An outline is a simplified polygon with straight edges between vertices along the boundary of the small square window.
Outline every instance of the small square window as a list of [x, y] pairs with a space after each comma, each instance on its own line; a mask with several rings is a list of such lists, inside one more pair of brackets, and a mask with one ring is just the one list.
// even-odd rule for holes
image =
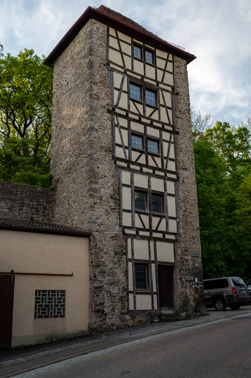
[[156, 194], [152, 194], [151, 197], [152, 212], [163, 213], [163, 195]]
[[156, 107], [156, 92], [152, 91], [148, 89], [146, 89], [145, 92], [145, 100], [146, 104], [152, 106]]
[[146, 290], [149, 289], [149, 282], [148, 265], [146, 264], [135, 264], [135, 273], [136, 285], [136, 289]]
[[134, 45], [133, 48], [133, 54], [134, 58], [142, 60], [142, 47], [140, 46]]
[[153, 51], [149, 50], [145, 50], [145, 59], [146, 63], [153, 64]]
[[158, 141], [150, 139], [148, 139], [147, 142], [148, 152], [154, 154], [159, 154], [159, 145]]
[[139, 150], [143, 150], [143, 137], [136, 135], [132, 135], [132, 148], [139, 149]]
[[147, 208], [147, 197], [146, 193], [142, 191], [137, 191], [136, 189], [134, 197], [135, 199], [135, 210], [140, 210], [145, 211]]
[[133, 84], [130, 84], [130, 97], [135, 100], [140, 101], [142, 101], [141, 92], [141, 87], [137, 85]]

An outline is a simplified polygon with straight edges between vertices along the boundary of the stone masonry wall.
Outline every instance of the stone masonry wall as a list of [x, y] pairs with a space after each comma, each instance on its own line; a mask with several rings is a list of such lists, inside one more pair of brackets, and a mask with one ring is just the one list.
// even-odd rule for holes
[[11, 183], [7, 182], [0, 182], [0, 217], [5, 218], [10, 218], [28, 220], [33, 220], [39, 222], [51, 222], [52, 218], [54, 199], [53, 195], [53, 191], [49, 189], [36, 187], [28, 185], [16, 184]]
[[[199, 311], [203, 306], [203, 276], [201, 255], [200, 236], [197, 196], [194, 162], [193, 144], [191, 126], [189, 89], [188, 85], [187, 64], [185, 60], [175, 57], [174, 62], [176, 105], [176, 124], [179, 134], [176, 138], [177, 158], [177, 162], [179, 175], [178, 194], [179, 239], [176, 250], [176, 271], [179, 293], [179, 308], [181, 313], [184, 312]], [[186, 281], [185, 276], [191, 276], [198, 277], [198, 283], [190, 281]], [[191, 256], [193, 254], [199, 255], [199, 257]]]
[[90, 250], [90, 330], [105, 329], [121, 326], [125, 323], [127, 308], [127, 280], [125, 243], [119, 225], [119, 188], [118, 173], [112, 160], [112, 139], [111, 120], [106, 108], [110, 105], [110, 90], [107, 82], [106, 49], [107, 26], [94, 20], [89, 20], [72, 42], [56, 61], [54, 65], [54, 85], [51, 170], [54, 178], [53, 183], [56, 201], [54, 221], [65, 225], [78, 227], [87, 231], [91, 231]]

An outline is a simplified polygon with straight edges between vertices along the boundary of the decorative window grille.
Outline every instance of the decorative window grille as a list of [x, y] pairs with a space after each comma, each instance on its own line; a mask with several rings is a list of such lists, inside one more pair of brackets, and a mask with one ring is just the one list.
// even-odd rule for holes
[[35, 301], [34, 318], [65, 318], [65, 308], [66, 290], [35, 290]]

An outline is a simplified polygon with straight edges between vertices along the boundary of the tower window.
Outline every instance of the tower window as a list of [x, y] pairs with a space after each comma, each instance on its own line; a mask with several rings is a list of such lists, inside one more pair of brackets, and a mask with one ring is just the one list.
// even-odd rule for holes
[[159, 154], [159, 144], [157, 140], [147, 139], [147, 144], [148, 152], [154, 154]]
[[133, 48], [133, 54], [134, 58], [141, 60], [142, 60], [142, 47], [137, 45], [134, 45]]
[[132, 148], [142, 150], [144, 149], [143, 138], [144, 137], [140, 137], [142, 136], [132, 134]]
[[147, 211], [147, 196], [146, 192], [142, 191], [135, 190], [135, 196], [134, 194], [135, 204], [135, 210]]
[[145, 59], [146, 63], [153, 64], [153, 51], [149, 50], [145, 50]]
[[159, 194], [153, 194], [152, 192], [151, 197], [152, 212], [161, 213], [163, 213], [163, 195]]
[[156, 92], [148, 89], [145, 89], [145, 100], [146, 104], [152, 106], [156, 107]]
[[146, 264], [135, 264], [135, 273], [136, 285], [136, 289], [146, 290], [149, 289], [149, 272], [148, 265]]
[[143, 61], [145, 61], [145, 63], [152, 64], [153, 66], [154, 62], [154, 50], [152, 50], [148, 48], [146, 48], [142, 45], [134, 44], [133, 47], [133, 57], [136, 59]]
[[142, 101], [142, 90], [141, 86], [136, 85], [134, 84], [130, 84], [130, 97], [135, 100], [140, 101]]

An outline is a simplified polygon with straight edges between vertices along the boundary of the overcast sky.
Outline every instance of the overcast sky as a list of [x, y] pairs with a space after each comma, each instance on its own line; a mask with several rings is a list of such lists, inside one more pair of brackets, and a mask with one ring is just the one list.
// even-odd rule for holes
[[179, 45], [189, 52], [197, 56], [197, 59], [188, 65], [191, 103], [193, 109], [211, 113], [216, 120], [228, 122], [233, 125], [237, 125], [251, 115], [251, 0], [115, 0], [91, 1], [85, 0], [0, 0], [0, 40], [4, 47], [4, 53], [10, 53], [16, 55], [25, 48], [33, 49], [37, 55], [47, 56], [72, 25], [81, 15], [89, 5], [95, 7], [103, 4], [121, 13], [137, 22], [166, 41]]

